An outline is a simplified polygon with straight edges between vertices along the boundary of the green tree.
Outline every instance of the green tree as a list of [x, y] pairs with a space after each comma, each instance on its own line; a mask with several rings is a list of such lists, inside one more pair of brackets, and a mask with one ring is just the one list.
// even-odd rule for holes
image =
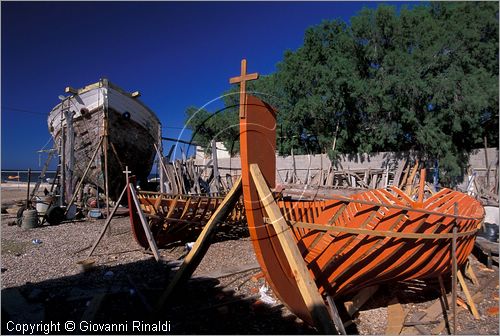
[[[398, 14], [393, 6], [380, 5], [377, 9], [364, 9], [351, 19], [350, 24], [337, 20], [324, 22], [305, 31], [303, 46], [294, 51], [286, 51], [274, 74], [249, 83], [248, 91], [254, 91], [278, 110], [278, 147], [281, 154], [313, 152], [328, 152], [333, 159], [339, 153], [369, 153], [379, 151], [417, 150], [432, 163], [437, 160], [450, 181], [463, 173], [469, 154], [476, 148], [482, 147], [485, 137], [490, 146], [498, 146], [498, 2], [431, 2], [430, 5], [416, 6], [411, 9], [403, 7]], [[233, 85], [225, 99], [228, 117], [237, 122], [237, 87]], [[234, 139], [234, 133], [226, 132], [227, 139]], [[228, 121], [222, 118], [214, 120], [221, 124]]]

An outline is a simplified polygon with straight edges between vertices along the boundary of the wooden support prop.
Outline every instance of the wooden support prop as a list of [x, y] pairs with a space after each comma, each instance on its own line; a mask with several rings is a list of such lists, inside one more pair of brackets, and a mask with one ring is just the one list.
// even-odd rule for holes
[[378, 289], [380, 287], [377, 285], [374, 286], [366, 287], [356, 294], [351, 301], [347, 301], [345, 304], [345, 307], [349, 315], [352, 316], [367, 302], [369, 298], [371, 298]]
[[69, 210], [75, 199], [88, 172], [94, 160], [96, 155], [101, 147], [104, 138], [102, 136], [96, 148], [93, 153], [91, 158], [80, 180], [66, 209], [65, 215], [66, 214], [68, 210]]
[[452, 303], [453, 325], [453, 334], [457, 335], [456, 334], [456, 317], [457, 295], [457, 266], [456, 247], [457, 236], [456, 238], [457, 231], [457, 228], [456, 225], [453, 229], [452, 249], [451, 254], [452, 252]]
[[100, 234], [98, 238], [95, 242], [88, 254], [87, 259], [90, 257], [103, 237], [113, 217], [116, 212], [125, 193], [127, 189], [127, 185], [126, 185], [121, 193], [121, 194], [110, 214], [106, 219], [106, 221]]
[[407, 159], [405, 157], [399, 164], [394, 175], [392, 185], [398, 187], [400, 184], [401, 176], [403, 172], [404, 168], [406, 164]]
[[147, 239], [152, 252], [154, 256], [156, 261], [159, 261], [160, 259], [158, 248], [154, 239], [151, 232], [144, 214], [141, 209], [139, 200], [132, 183], [128, 183], [128, 186], [130, 190], [131, 195], [136, 207], [137, 211], [137, 213], [140, 219]]
[[393, 298], [389, 303], [388, 308], [388, 315], [387, 324], [385, 332], [386, 335], [399, 335], [403, 327], [406, 315], [402, 307], [397, 298]]
[[405, 187], [405, 192], [409, 195], [411, 195], [413, 191], [413, 187], [415, 176], [419, 166], [419, 164], [418, 160], [417, 160], [406, 182]]
[[108, 218], [110, 214], [109, 207], [109, 185], [108, 162], [108, 157], [109, 141], [108, 128], [108, 124], [107, 105], [106, 108], [106, 112], [105, 117], [103, 121], [104, 125], [104, 140], [102, 144], [103, 145], [104, 159], [104, 173], [105, 185], [106, 207], [106, 215]]
[[213, 170], [213, 175], [215, 185], [217, 192], [220, 192], [220, 187], [221, 181], [218, 166], [218, 161], [216, 143], [215, 139], [213, 139], [212, 142], [212, 150]]
[[446, 291], [443, 280], [441, 275], [439, 275], [438, 278], [439, 283], [440, 287], [440, 290], [444, 305], [444, 308], [447, 310], [449, 310], [449, 303], [448, 303]]
[[310, 273], [297, 245], [292, 235], [292, 231], [283, 217], [279, 207], [276, 203], [272, 194], [257, 164], [251, 164], [250, 167], [251, 174], [260, 198], [261, 202], [265, 208], [279, 240], [281, 246], [294, 276], [303, 299], [311, 314], [311, 316], [316, 326], [321, 331], [327, 334], [338, 334], [338, 332], [333, 324], [328, 310]]
[[221, 204], [214, 213], [198, 237], [193, 247], [188, 253], [179, 269], [176, 273], [173, 279], [161, 296], [156, 307], [159, 310], [165, 305], [166, 301], [173, 291], [181, 281], [188, 279], [193, 273], [201, 261], [209, 247], [209, 241], [217, 226], [221, 222], [222, 222], [233, 209], [242, 193], [242, 182], [240, 177], [226, 196]]
[[459, 269], [457, 273], [457, 274], [463, 291], [465, 295], [471, 311], [475, 319], [480, 319], [480, 316], [478, 312], [467, 285], [461, 271]]
[[469, 257], [465, 267], [465, 274], [472, 282], [475, 286], [479, 286], [479, 281], [473, 269], [470, 256]]
[[163, 175], [164, 173], [167, 178], [168, 178], [167, 166], [166, 168], [165, 166], [165, 162], [163, 162], [163, 157], [160, 152], [160, 151], [156, 145], [157, 144], [153, 143], [153, 146], [155, 146], [156, 154], [156, 156], [157, 154], [160, 162], [160, 165], [163, 171]]
[[111, 142], [109, 143], [115, 156], [115, 157], [117, 160], [121, 169], [124, 169], [125, 168], [119, 157], [119, 155], [117, 151], [113, 142]]
[[[447, 320], [445, 319], [440, 319], [440, 320], [437, 326], [435, 326], [431, 332], [426, 334], [439, 335], [447, 326]], [[480, 292], [478, 292], [473, 295], [473, 299], [477, 301], [481, 301], [483, 298], [483, 294]], [[466, 310], [466, 308], [460, 307], [458, 307], [458, 311], [465, 310]]]
[[332, 297], [328, 295], [327, 294], [327, 299], [328, 305], [330, 309], [330, 316], [333, 321], [334, 321], [335, 325], [338, 329], [339, 330], [341, 335], [347, 335], [344, 325], [341, 319], [334, 301]]
[[425, 189], [426, 171], [425, 167], [424, 169], [423, 167], [420, 172], [420, 179], [418, 195], [418, 203], [422, 203], [423, 201]]

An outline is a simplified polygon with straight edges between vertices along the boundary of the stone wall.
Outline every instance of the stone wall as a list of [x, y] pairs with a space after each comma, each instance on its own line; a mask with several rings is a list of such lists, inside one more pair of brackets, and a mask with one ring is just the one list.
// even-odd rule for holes
[[[404, 157], [414, 156], [414, 153], [404, 153], [380, 152], [380, 153], [356, 155], [343, 155], [335, 165], [335, 170], [339, 170], [352, 171], [369, 169], [373, 170], [389, 168], [389, 170], [394, 171], [402, 161]], [[277, 183], [282, 183], [287, 170], [292, 171], [294, 160], [298, 179], [304, 180], [308, 171], [312, 174], [320, 169], [328, 170], [332, 163], [326, 154], [316, 155], [300, 155], [281, 157], [277, 156]], [[478, 149], [470, 156], [469, 165], [477, 174], [476, 178], [485, 179], [486, 169], [487, 167], [484, 149]], [[218, 162], [220, 174], [224, 176], [225, 174], [240, 175], [241, 165], [239, 156], [231, 158], [220, 158]], [[488, 148], [487, 152], [488, 162], [490, 166], [490, 184], [494, 183], [496, 171], [498, 170], [499, 154], [498, 148]], [[196, 165], [204, 165], [208, 163], [209, 159], [196, 159]], [[468, 177], [464, 176], [464, 181], [459, 187], [465, 188]]]

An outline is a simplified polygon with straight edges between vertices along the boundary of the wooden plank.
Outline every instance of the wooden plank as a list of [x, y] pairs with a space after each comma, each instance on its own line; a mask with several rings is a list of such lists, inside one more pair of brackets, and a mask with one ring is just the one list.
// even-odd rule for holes
[[410, 175], [405, 183], [405, 192], [409, 195], [411, 195], [415, 177], [416, 174], [419, 166], [419, 164], [418, 159], [415, 164], [415, 165], [411, 171]]
[[397, 298], [393, 298], [389, 303], [388, 308], [387, 306], [388, 312], [387, 324], [385, 332], [386, 335], [399, 335], [403, 327], [406, 315], [402, 307]]
[[393, 180], [392, 185], [398, 187], [400, 182], [404, 167], [406, 166], [407, 159], [405, 157], [399, 164], [396, 170]]
[[299, 250], [292, 235], [292, 231], [283, 217], [279, 208], [275, 201], [271, 191], [268, 186], [257, 164], [250, 164], [250, 171], [261, 201], [271, 221], [289, 265], [297, 283], [298, 288], [316, 326], [323, 332], [327, 334], [339, 334], [333, 324], [326, 306]]
[[420, 179], [418, 195], [418, 202], [421, 203], [423, 202], [424, 193], [425, 189], [426, 169], [425, 168], [422, 168], [420, 172]]
[[457, 275], [463, 291], [467, 299], [470, 308], [473, 315], [475, 319], [480, 319], [480, 317], [476, 307], [473, 299], [467, 286], [461, 271], [459, 270], [458, 269]]
[[223, 221], [232, 210], [242, 193], [242, 183], [241, 176], [234, 185], [221, 204], [213, 214], [208, 222], [204, 227], [197, 239], [193, 247], [188, 253], [179, 269], [176, 273], [173, 279], [162, 294], [158, 302], [157, 306], [158, 310], [164, 306], [168, 298], [179, 283], [191, 277], [197, 266], [198, 266], [209, 247], [209, 241], [218, 224]]
[[133, 184], [129, 183], [128, 185], [131, 193], [132, 198], [136, 206], [137, 212], [138, 215], [140, 219], [147, 239], [152, 252], [154, 256], [156, 261], [159, 261], [160, 259], [158, 248], [154, 239], [151, 232], [144, 214], [141, 209], [139, 200], [135, 191]]
[[349, 301], [345, 302], [345, 307], [349, 315], [352, 316], [367, 302], [369, 298], [371, 298], [378, 289], [380, 287], [377, 285], [373, 286], [372, 286], [364, 288], [355, 295], [351, 301]]

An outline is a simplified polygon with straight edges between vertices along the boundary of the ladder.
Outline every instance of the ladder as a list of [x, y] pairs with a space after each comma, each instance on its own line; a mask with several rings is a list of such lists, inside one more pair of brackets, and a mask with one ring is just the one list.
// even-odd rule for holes
[[[56, 152], [56, 149], [52, 149], [48, 151], [48, 156], [45, 162], [43, 169], [40, 174], [38, 178], [38, 180], [34, 188], [31, 193], [30, 198], [32, 201], [34, 197], [37, 193], [39, 189], [41, 183], [45, 177], [47, 171], [52, 158]], [[58, 172], [57, 170], [56, 175], [54, 178], [54, 182], [59, 175], [59, 165], [58, 167]]]

